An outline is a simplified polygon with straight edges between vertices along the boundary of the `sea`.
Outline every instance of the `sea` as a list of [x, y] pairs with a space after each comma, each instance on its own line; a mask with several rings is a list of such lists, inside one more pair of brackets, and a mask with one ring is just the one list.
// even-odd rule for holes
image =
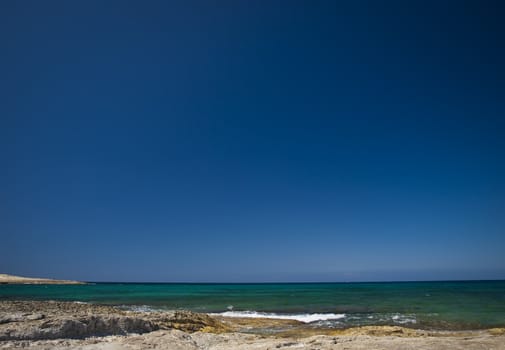
[[0, 285], [0, 300], [50, 300], [113, 305], [123, 309], [140, 311], [183, 310], [233, 317], [260, 317], [298, 320], [314, 327], [339, 328], [368, 325], [397, 325], [421, 329], [449, 330], [480, 329], [505, 326], [505, 280], [493, 281], [456, 281], [410, 282], [338, 283], [257, 283], [253, 284], [145, 283], [91, 283], [83, 285]]

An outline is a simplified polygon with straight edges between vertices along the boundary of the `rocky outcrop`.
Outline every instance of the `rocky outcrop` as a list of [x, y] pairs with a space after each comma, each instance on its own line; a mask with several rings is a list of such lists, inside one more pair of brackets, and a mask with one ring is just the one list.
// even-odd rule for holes
[[173, 311], [175, 312], [157, 313], [151, 316], [153, 321], [162, 329], [176, 329], [188, 332], [193, 332], [200, 331], [204, 332], [221, 333], [230, 331], [230, 328], [221, 322], [205, 314], [200, 314], [187, 311]]
[[34, 278], [17, 276], [5, 274], [0, 274], [0, 284], [85, 284], [84, 282], [65, 280], [60, 280], [41, 278]]
[[141, 334], [131, 334], [127, 336], [111, 336], [98, 338], [42, 340], [30, 341], [12, 341], [0, 342], [0, 349], [60, 350], [138, 350], [155, 349], [178, 350], [251, 350], [297, 350], [301, 349], [314, 350], [326, 350], [345, 349], [352, 350], [375, 349], [402, 350], [406, 349], [427, 350], [435, 349], [440, 350], [462, 349], [469, 350], [496, 349], [505, 349], [505, 335], [494, 336], [486, 334], [482, 331], [466, 336], [458, 336], [446, 334], [430, 337], [403, 337], [391, 336], [347, 335], [339, 336], [319, 335], [306, 337], [297, 335], [286, 337], [255, 335], [240, 333], [217, 334], [200, 332], [189, 333], [172, 329], [173, 330], [162, 330]]
[[31, 321], [43, 319], [45, 315], [38, 313], [31, 314], [21, 313], [17, 312], [19, 313], [14, 313], [0, 314], [0, 324], [8, 323], [12, 322], [16, 322]]
[[70, 338], [83, 338], [93, 336], [120, 335], [131, 333], [143, 333], [150, 332], [159, 328], [153, 322], [141, 318], [124, 316], [88, 316], [90, 317], [72, 318], [56, 318], [40, 323], [19, 327], [19, 322], [13, 327], [3, 327], [0, 331], [0, 340], [34, 340], [47, 339]]
[[205, 314], [199, 314], [188, 311], [173, 311], [148, 313], [124, 311], [110, 306], [65, 302], [10, 301], [2, 301], [0, 305], [0, 341], [9, 340], [32, 340], [70, 338], [84, 338], [94, 336], [121, 335], [132, 333], [140, 334], [160, 329], [175, 329], [190, 332], [200, 331], [205, 332], [222, 333], [230, 330], [223, 323]]
[[[335, 349], [387, 349], [391, 350], [410, 349], [505, 349], [505, 331], [501, 328], [488, 330], [457, 332], [442, 332], [415, 330], [396, 326], [368, 326], [337, 330], [316, 328], [300, 322], [289, 320], [255, 319], [250, 324], [250, 319], [233, 319], [215, 318], [207, 315], [184, 311], [150, 312], [131, 312], [108, 306], [67, 302], [0, 301], [0, 348], [5, 349], [28, 348], [35, 350], [69, 350], [73, 349], [92, 350], [109, 350], [126, 349], [133, 350], [156, 349], [190, 350], [207, 349], [211, 350], [288, 349], [298, 349], [302, 348], [326, 350]], [[268, 333], [255, 331], [269, 329]], [[285, 331], [279, 332], [270, 332], [277, 329]]]

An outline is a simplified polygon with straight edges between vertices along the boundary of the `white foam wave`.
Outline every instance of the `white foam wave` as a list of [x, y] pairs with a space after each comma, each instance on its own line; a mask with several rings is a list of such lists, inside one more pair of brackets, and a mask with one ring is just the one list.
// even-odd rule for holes
[[393, 322], [401, 324], [416, 323], [417, 323], [416, 317], [412, 315], [408, 315], [396, 314], [392, 316], [392, 318]]
[[153, 312], [158, 311], [158, 309], [148, 305], [121, 305], [120, 308], [128, 311], [139, 312]]
[[344, 318], [346, 314], [324, 313], [300, 314], [284, 314], [268, 313], [252, 311], [228, 311], [220, 313], [212, 313], [208, 315], [231, 317], [244, 318], [262, 318], [277, 319], [294, 320], [306, 323], [309, 323], [319, 321], [334, 320]]

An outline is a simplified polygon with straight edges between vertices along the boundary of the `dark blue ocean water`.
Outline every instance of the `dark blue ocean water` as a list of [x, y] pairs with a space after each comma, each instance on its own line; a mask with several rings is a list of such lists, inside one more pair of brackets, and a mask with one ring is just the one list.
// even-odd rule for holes
[[284, 284], [157, 284], [135, 283], [95, 283], [84, 285], [0, 285], [0, 300], [59, 300], [88, 302], [113, 305], [137, 310], [184, 309], [209, 313], [224, 313], [231, 316], [246, 316], [289, 317], [308, 322], [316, 326], [343, 327], [359, 325], [370, 325], [395, 324], [419, 328], [440, 329], [472, 329], [505, 326], [505, 281], [452, 281], [448, 282], [399, 282], [377, 283], [306, 283]]

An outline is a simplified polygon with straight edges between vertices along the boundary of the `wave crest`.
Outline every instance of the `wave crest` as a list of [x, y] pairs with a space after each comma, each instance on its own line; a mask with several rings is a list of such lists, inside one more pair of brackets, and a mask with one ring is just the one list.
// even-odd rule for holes
[[309, 323], [319, 321], [323, 321], [340, 319], [345, 317], [345, 314], [326, 313], [298, 314], [286, 314], [268, 313], [252, 311], [228, 311], [220, 313], [211, 313], [208, 315], [229, 317], [244, 318], [264, 318], [277, 319], [294, 320], [299, 321], [305, 323]]

